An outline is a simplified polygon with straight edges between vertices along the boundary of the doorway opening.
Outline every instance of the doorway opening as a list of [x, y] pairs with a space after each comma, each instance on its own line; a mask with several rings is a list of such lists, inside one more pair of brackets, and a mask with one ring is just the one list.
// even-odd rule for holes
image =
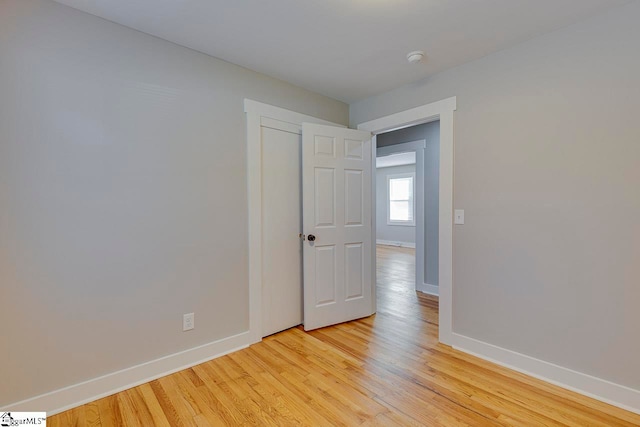
[[[290, 234], [303, 240], [305, 249], [316, 248], [316, 271], [329, 274], [319, 281], [324, 285], [336, 282], [341, 288], [337, 296], [346, 302], [367, 300], [351, 318], [356, 319], [376, 312], [376, 280], [369, 280], [376, 276], [376, 213], [374, 176], [377, 138], [393, 131], [436, 121], [440, 121], [440, 131], [437, 269], [438, 273], [437, 328], [439, 341], [445, 344], [452, 343], [452, 321], [453, 131], [453, 119], [457, 100], [453, 97], [358, 124], [358, 132], [310, 116], [245, 99], [248, 155], [249, 249], [249, 330], [243, 336], [249, 343], [258, 341], [269, 332], [265, 328], [264, 314], [281, 313], [273, 304], [273, 292], [265, 278], [264, 262], [273, 263], [264, 257], [266, 252], [272, 250], [265, 227], [272, 212], [264, 212], [263, 184], [264, 152], [263, 142], [268, 128], [291, 134], [292, 145], [300, 143], [318, 158], [318, 165], [301, 169], [313, 172], [303, 183], [315, 183], [320, 195], [335, 203], [325, 203], [321, 209], [304, 210], [323, 220], [320, 227], [328, 228], [335, 222], [346, 226], [344, 236], [354, 228], [371, 230], [357, 243], [350, 237], [334, 247], [345, 247], [343, 254], [323, 248], [323, 252], [317, 250], [316, 230], [304, 230], [298, 233], [287, 228], [287, 240]], [[420, 256], [420, 241], [425, 242], [425, 231], [416, 234], [416, 283], [413, 293], [427, 282], [417, 276], [427, 274], [424, 264], [424, 245]], [[396, 210], [391, 221], [408, 220], [406, 212], [411, 201], [401, 194], [394, 198]], [[291, 255], [282, 259], [294, 260], [300, 257], [300, 242], [292, 240], [286, 246]], [[324, 296], [328, 292], [306, 291], [307, 277], [305, 272], [302, 285], [304, 295]], [[425, 193], [417, 189], [413, 201], [418, 209]], [[416, 229], [424, 223], [424, 213], [416, 209]], [[319, 162], [322, 156], [340, 160], [336, 166]], [[424, 182], [417, 167], [414, 186]], [[331, 243], [323, 229], [320, 243]], [[291, 318], [299, 319], [300, 311], [297, 307]], [[424, 149], [420, 149], [422, 156], [416, 156], [416, 164], [424, 157]], [[291, 210], [299, 211], [299, 207], [292, 202]], [[301, 173], [295, 166], [286, 170]], [[299, 302], [299, 295], [291, 293], [292, 298]], [[324, 300], [317, 303], [316, 307], [327, 305]], [[344, 261], [348, 267], [334, 266]], [[299, 277], [299, 272], [293, 272], [290, 277]], [[294, 226], [298, 221], [284, 221]], [[305, 241], [305, 234], [315, 239]], [[339, 288], [326, 286], [331, 292]], [[337, 201], [344, 202], [344, 207], [338, 206]], [[282, 207], [278, 203], [275, 212]], [[313, 271], [305, 267], [304, 272]]]
[[378, 311], [390, 310], [406, 316], [412, 314], [408, 308], [401, 310], [401, 305], [411, 304], [416, 298], [416, 291], [436, 297], [431, 299], [437, 302], [438, 290], [439, 192], [440, 124], [438, 120], [379, 134], [376, 138], [376, 170], [375, 175], [376, 259]]

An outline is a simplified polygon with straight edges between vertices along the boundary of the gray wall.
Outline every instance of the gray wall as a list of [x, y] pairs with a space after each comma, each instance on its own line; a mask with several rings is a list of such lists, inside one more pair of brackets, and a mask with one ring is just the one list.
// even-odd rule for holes
[[527, 42], [413, 84], [350, 105], [350, 118], [352, 125], [455, 95], [459, 104], [455, 117], [454, 206], [466, 210], [466, 225], [454, 227], [453, 318], [454, 332], [640, 390], [640, 341], [638, 337], [640, 289], [640, 189], [640, 127], [637, 122], [640, 115], [640, 2], [633, 2], [607, 14]]
[[426, 143], [425, 154], [425, 181], [424, 186], [425, 198], [425, 247], [424, 278], [426, 284], [438, 286], [438, 251], [439, 229], [439, 161], [440, 133], [439, 122], [438, 121], [377, 135], [377, 147], [399, 144], [424, 139]]
[[[0, 275], [0, 331], [2, 379], [0, 406], [248, 330], [248, 274], [246, 149], [243, 97], [247, 97], [344, 124], [348, 121], [347, 105], [176, 45], [45, 0], [1, 0], [0, 5]], [[182, 333], [182, 313], [196, 312], [196, 330]]]
[[387, 224], [387, 206], [388, 200], [387, 177], [390, 175], [405, 173], [415, 173], [416, 169], [416, 164], [381, 168], [376, 169], [376, 236], [377, 240], [381, 240], [415, 244], [416, 236], [416, 226], [394, 225]]

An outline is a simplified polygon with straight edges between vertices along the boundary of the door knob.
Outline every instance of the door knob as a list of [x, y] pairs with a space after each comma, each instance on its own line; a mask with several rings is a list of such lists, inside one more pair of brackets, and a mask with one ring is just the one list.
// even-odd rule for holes
[[311, 243], [312, 242], [316, 240], [316, 238], [313, 234], [309, 234], [307, 237], [307, 241], [308, 239]]

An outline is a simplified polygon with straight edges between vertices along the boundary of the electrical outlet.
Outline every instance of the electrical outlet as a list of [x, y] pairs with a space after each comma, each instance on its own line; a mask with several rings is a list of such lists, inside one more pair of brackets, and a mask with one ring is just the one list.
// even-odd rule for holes
[[183, 314], [183, 331], [186, 331], [194, 329], [195, 325], [195, 314], [193, 313]]

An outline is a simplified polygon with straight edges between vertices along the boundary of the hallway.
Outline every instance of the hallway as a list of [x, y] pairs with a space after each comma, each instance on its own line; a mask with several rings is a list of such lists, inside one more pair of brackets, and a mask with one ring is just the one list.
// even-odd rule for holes
[[377, 245], [377, 302], [378, 314], [387, 314], [399, 317], [421, 318], [433, 325], [438, 325], [438, 298], [415, 291], [415, 249], [382, 245]]

